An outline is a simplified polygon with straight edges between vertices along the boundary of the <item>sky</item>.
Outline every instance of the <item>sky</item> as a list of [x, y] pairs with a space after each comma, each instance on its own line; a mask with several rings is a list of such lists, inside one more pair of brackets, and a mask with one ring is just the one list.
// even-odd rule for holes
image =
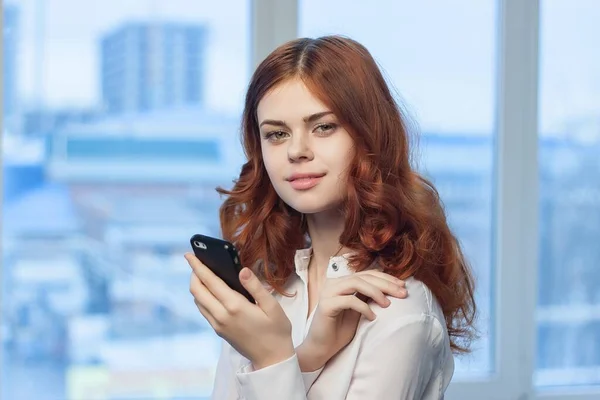
[[[350, 8], [345, 0], [299, 0], [299, 36], [314, 36], [330, 33], [346, 34], [365, 44], [379, 62], [395, 88], [424, 130], [490, 133], [494, 124], [496, 80], [497, 3], [490, 0], [401, 0], [355, 1]], [[207, 0], [106, 0], [99, 2], [72, 0], [21, 0], [12, 2], [19, 5], [22, 15], [19, 46], [19, 90], [23, 101], [30, 104], [39, 101], [49, 107], [89, 107], [100, 102], [98, 38], [126, 21], [168, 20], [207, 23], [210, 30], [206, 84], [208, 106], [219, 111], [239, 113], [250, 70], [250, 8], [248, 0], [211, 1]], [[548, 0], [541, 2], [540, 122], [542, 131], [559, 131], [567, 121], [600, 115], [600, 51], [594, 49], [600, 39], [600, 0]], [[43, 58], [36, 58], [36, 34], [41, 34]]]

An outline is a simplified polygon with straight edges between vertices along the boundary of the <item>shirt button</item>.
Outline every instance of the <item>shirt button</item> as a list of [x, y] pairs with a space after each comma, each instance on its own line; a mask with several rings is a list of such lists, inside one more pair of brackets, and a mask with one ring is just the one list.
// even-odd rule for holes
[[332, 266], [332, 268], [334, 271], [338, 271], [338, 265], [335, 263], [333, 263]]

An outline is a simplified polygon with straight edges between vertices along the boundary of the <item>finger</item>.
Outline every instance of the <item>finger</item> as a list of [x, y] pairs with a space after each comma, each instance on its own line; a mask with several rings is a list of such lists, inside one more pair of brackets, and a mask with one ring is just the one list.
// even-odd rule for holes
[[265, 313], [268, 314], [274, 310], [280, 309], [278, 302], [264, 286], [255, 274], [248, 268], [243, 268], [240, 272], [239, 277], [242, 285], [250, 294], [254, 298], [256, 302]]
[[[201, 306], [208, 311], [212, 317], [213, 321], [217, 321], [226, 314], [226, 310], [219, 300], [216, 298], [200, 280], [195, 273], [192, 273], [190, 280], [190, 293], [193, 295], [195, 303], [199, 306]], [[215, 326], [210, 320], [213, 329]]]
[[199, 301], [194, 299], [194, 302], [201, 314], [209, 323], [213, 328], [213, 329], [217, 326], [217, 322], [216, 320], [208, 310], [204, 307], [202, 305]]
[[386, 294], [388, 294], [398, 298], [406, 298], [408, 293], [405, 287], [396, 284], [389, 281], [389, 280], [370, 275], [363, 275], [359, 277], [364, 280], [377, 287], [381, 291]]
[[372, 276], [387, 280], [402, 287], [406, 287], [406, 282], [391, 275], [377, 270], [369, 270], [365, 271], [362, 271], [357, 273], [357, 275], [364, 276]]
[[[342, 280], [332, 288], [332, 295], [335, 296], [350, 294], [359, 294], [368, 298], [370, 298], [382, 307], [386, 307], [390, 305], [390, 301], [379, 286], [385, 287], [388, 285], [394, 285], [389, 282], [381, 279], [379, 280], [373, 279], [374, 277], [363, 279], [365, 277], [357, 276], [356, 275]], [[376, 283], [372, 283], [367, 280], [372, 280]]]
[[350, 278], [340, 281], [332, 290], [331, 296], [338, 296], [342, 295], [355, 294], [359, 293], [369, 298], [370, 298], [382, 307], [386, 307], [390, 305], [390, 301], [382, 291], [376, 286], [358, 276], [354, 276]]
[[219, 277], [215, 274], [194, 255], [191, 253], [186, 253], [185, 257], [194, 273], [219, 302], [224, 303], [233, 297], [236, 297], [237, 292], [232, 289]]
[[371, 321], [372, 321], [376, 318], [375, 314], [368, 304], [362, 301], [355, 296], [351, 295], [345, 295], [332, 298], [327, 303], [333, 315], [336, 315], [345, 310], [351, 309], [361, 314]]

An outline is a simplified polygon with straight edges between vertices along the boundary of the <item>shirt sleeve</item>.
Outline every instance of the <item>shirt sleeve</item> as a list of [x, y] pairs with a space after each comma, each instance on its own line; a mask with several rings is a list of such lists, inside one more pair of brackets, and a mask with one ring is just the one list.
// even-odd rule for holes
[[324, 368], [325, 367], [321, 367], [321, 368], [315, 371], [311, 372], [302, 372], [302, 375], [304, 383], [306, 393], [308, 393], [313, 384], [317, 379], [320, 375]]
[[[220, 400], [241, 397], [248, 400], [255, 399], [263, 400], [288, 398], [292, 400], [299, 399], [306, 399], [306, 394], [324, 368], [321, 368], [313, 372], [301, 372], [296, 355], [287, 360], [254, 372], [251, 364], [244, 365], [237, 373], [232, 367], [230, 359], [231, 346], [223, 339], [221, 351], [217, 365], [211, 400]], [[283, 391], [283, 395], [277, 394]], [[288, 395], [291, 391], [294, 395]]]
[[432, 375], [436, 373], [439, 368], [444, 347], [444, 336], [442, 327], [437, 318], [429, 315], [422, 314], [407, 316], [399, 319], [390, 329], [380, 332], [370, 340], [364, 344], [358, 356], [355, 369], [346, 400], [358, 400], [383, 398], [397, 400], [414, 400], [421, 399]]
[[[250, 363], [243, 367], [237, 372], [236, 376], [241, 393], [245, 400], [279, 400], [283, 399], [294, 400], [306, 400], [307, 389], [305, 385], [305, 380], [300, 368], [296, 354], [295, 354], [287, 360], [255, 371]], [[315, 381], [311, 379], [315, 373], [310, 373], [307, 379], [310, 386]]]
[[231, 383], [233, 373], [232, 371], [231, 364], [228, 359], [229, 347], [227, 342], [221, 339], [221, 348], [220, 355], [218, 360], [211, 398], [211, 400], [221, 400], [231, 398], [229, 391], [232, 390]]

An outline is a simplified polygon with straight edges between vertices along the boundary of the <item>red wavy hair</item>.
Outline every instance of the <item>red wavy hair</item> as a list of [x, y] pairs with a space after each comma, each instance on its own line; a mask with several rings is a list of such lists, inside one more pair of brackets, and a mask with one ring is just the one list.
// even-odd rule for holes
[[216, 189], [227, 197], [220, 209], [220, 219], [223, 237], [237, 245], [243, 265], [254, 266], [257, 273], [279, 293], [284, 294], [284, 284], [294, 271], [294, 255], [296, 250], [306, 246], [307, 228], [300, 213], [288, 206], [279, 198], [270, 182], [262, 158], [256, 108], [263, 96], [280, 83], [292, 78], [300, 78], [313, 94], [331, 109], [355, 141], [356, 153], [349, 171], [347, 196], [343, 205], [346, 221], [339, 243], [355, 251], [349, 262], [352, 269], [360, 272], [377, 259], [385, 272], [402, 279], [413, 276], [428, 286], [442, 307], [453, 350], [466, 353], [474, 333], [473, 324], [476, 310], [473, 278], [458, 241], [449, 228], [438, 192], [430, 182], [415, 171], [411, 165], [407, 119], [394, 99], [377, 64], [365, 47], [353, 40], [338, 36], [328, 36], [315, 39], [303, 38], [291, 41], [274, 50], [257, 68], [251, 79], [245, 100], [242, 124], [242, 140], [247, 160], [231, 190]]

